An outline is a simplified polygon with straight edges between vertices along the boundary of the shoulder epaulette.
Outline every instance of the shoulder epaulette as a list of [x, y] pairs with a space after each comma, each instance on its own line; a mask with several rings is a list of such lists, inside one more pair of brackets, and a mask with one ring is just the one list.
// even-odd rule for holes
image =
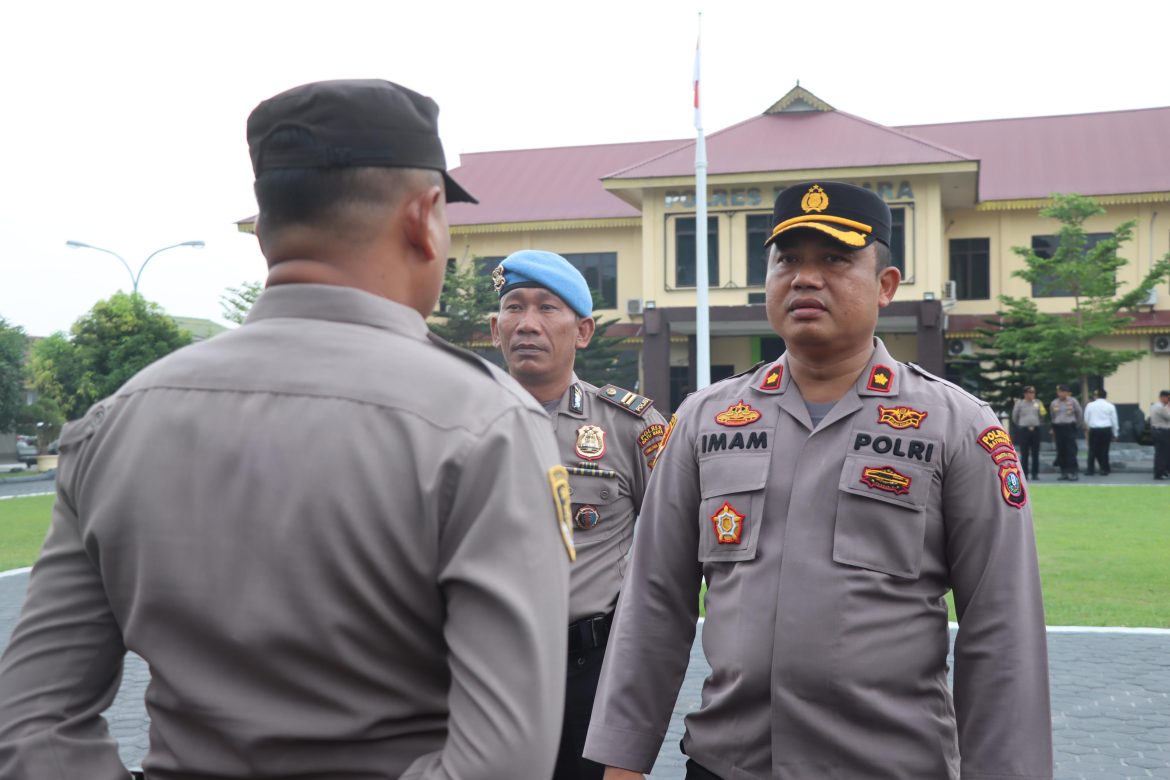
[[428, 340], [436, 346], [453, 355], [471, 364], [489, 376], [494, 376], [488, 363], [486, 360], [473, 352], [457, 346], [449, 342], [432, 332], [428, 331], [427, 336]]
[[916, 373], [929, 381], [945, 386], [974, 401], [981, 406], [990, 406], [987, 402], [960, 386], [929, 371], [917, 363], [910, 362], [905, 364]]
[[623, 409], [639, 417], [643, 416], [653, 405], [653, 401], [649, 398], [610, 384], [598, 389], [597, 397]]

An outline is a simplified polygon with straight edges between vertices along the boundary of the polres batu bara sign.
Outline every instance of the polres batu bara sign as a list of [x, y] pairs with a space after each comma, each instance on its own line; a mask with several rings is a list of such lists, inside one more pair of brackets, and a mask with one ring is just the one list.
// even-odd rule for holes
[[[708, 201], [708, 208], [728, 208], [764, 206], [761, 188], [751, 187], [749, 188], [715, 189], [709, 190]], [[872, 191], [887, 201], [909, 201], [914, 199], [912, 187], [908, 181], [903, 180], [896, 184], [891, 181], [864, 182], [859, 185]], [[685, 191], [669, 191], [665, 193], [664, 205], [666, 209], [695, 209], [695, 190]], [[783, 188], [775, 187], [767, 205], [771, 205], [777, 195]]]

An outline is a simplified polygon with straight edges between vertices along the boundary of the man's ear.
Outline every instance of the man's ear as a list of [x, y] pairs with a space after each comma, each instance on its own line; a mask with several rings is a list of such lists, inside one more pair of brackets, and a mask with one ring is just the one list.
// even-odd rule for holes
[[445, 206], [444, 196], [442, 188], [436, 185], [428, 188], [412, 197], [404, 206], [403, 217], [404, 236], [408, 243], [415, 248], [428, 260], [438, 260], [442, 254], [445, 261], [445, 251], [440, 251], [442, 246], [441, 235], [446, 229], [445, 221], [442, 217], [442, 210]]
[[878, 276], [879, 290], [879, 297], [878, 302], [879, 308], [884, 308], [890, 304], [893, 299], [894, 295], [900, 284], [901, 278], [900, 270], [893, 266], [887, 266], [881, 270]]
[[489, 321], [492, 343], [494, 347], [498, 349], [502, 347], [502, 340], [500, 336], [498, 320], [499, 319], [498, 314], [492, 313], [489, 317]]
[[596, 326], [595, 320], [591, 317], [583, 317], [578, 319], [575, 345], [577, 349], [582, 349], [587, 348], [595, 332]]

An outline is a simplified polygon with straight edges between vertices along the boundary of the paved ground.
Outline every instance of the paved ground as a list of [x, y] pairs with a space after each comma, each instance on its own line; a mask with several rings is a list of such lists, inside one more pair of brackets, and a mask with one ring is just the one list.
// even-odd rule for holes
[[[1118, 780], [1125, 778], [1170, 778], [1170, 631], [1141, 634], [1051, 628], [1049, 636], [1057, 780]], [[119, 696], [106, 714], [113, 735], [119, 740], [121, 756], [128, 765], [137, 767], [149, 747], [143, 697], [150, 675], [143, 661], [134, 655], [128, 660]], [[658, 780], [682, 780], [684, 759], [677, 748], [683, 732], [683, 716], [699, 707], [701, 684], [708, 670], [697, 639], [673, 719], [652, 777]], [[0, 577], [0, 649], [7, 644], [28, 581], [26, 572]]]

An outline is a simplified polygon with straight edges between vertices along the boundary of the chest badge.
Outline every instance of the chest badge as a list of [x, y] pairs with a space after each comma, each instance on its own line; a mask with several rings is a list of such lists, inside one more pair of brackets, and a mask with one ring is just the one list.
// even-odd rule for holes
[[598, 511], [594, 506], [588, 505], [580, 506], [574, 516], [574, 524], [576, 528], [583, 531], [587, 531], [595, 527], [601, 519]]
[[878, 423], [887, 425], [900, 431], [911, 427], [919, 429], [924, 419], [928, 416], [928, 412], [916, 410], [909, 407], [901, 406], [890, 408], [885, 407], [878, 404]]
[[889, 466], [882, 467], [864, 467], [860, 481], [868, 487], [899, 495], [909, 493], [912, 478], [901, 473]]
[[745, 517], [736, 511], [729, 503], [725, 502], [719, 510], [711, 516], [718, 544], [739, 544], [741, 540]]
[[737, 404], [734, 404], [724, 411], [716, 415], [715, 419], [718, 424], [726, 426], [735, 427], [747, 425], [761, 419], [761, 413], [740, 400]]
[[878, 392], [889, 393], [893, 380], [893, 372], [889, 367], [879, 364], [874, 366], [871, 372], [866, 386], [868, 390]]
[[575, 445], [575, 453], [584, 460], [598, 460], [604, 455], [606, 449], [605, 442], [606, 432], [599, 426], [590, 424], [582, 426], [577, 430], [577, 437]]

